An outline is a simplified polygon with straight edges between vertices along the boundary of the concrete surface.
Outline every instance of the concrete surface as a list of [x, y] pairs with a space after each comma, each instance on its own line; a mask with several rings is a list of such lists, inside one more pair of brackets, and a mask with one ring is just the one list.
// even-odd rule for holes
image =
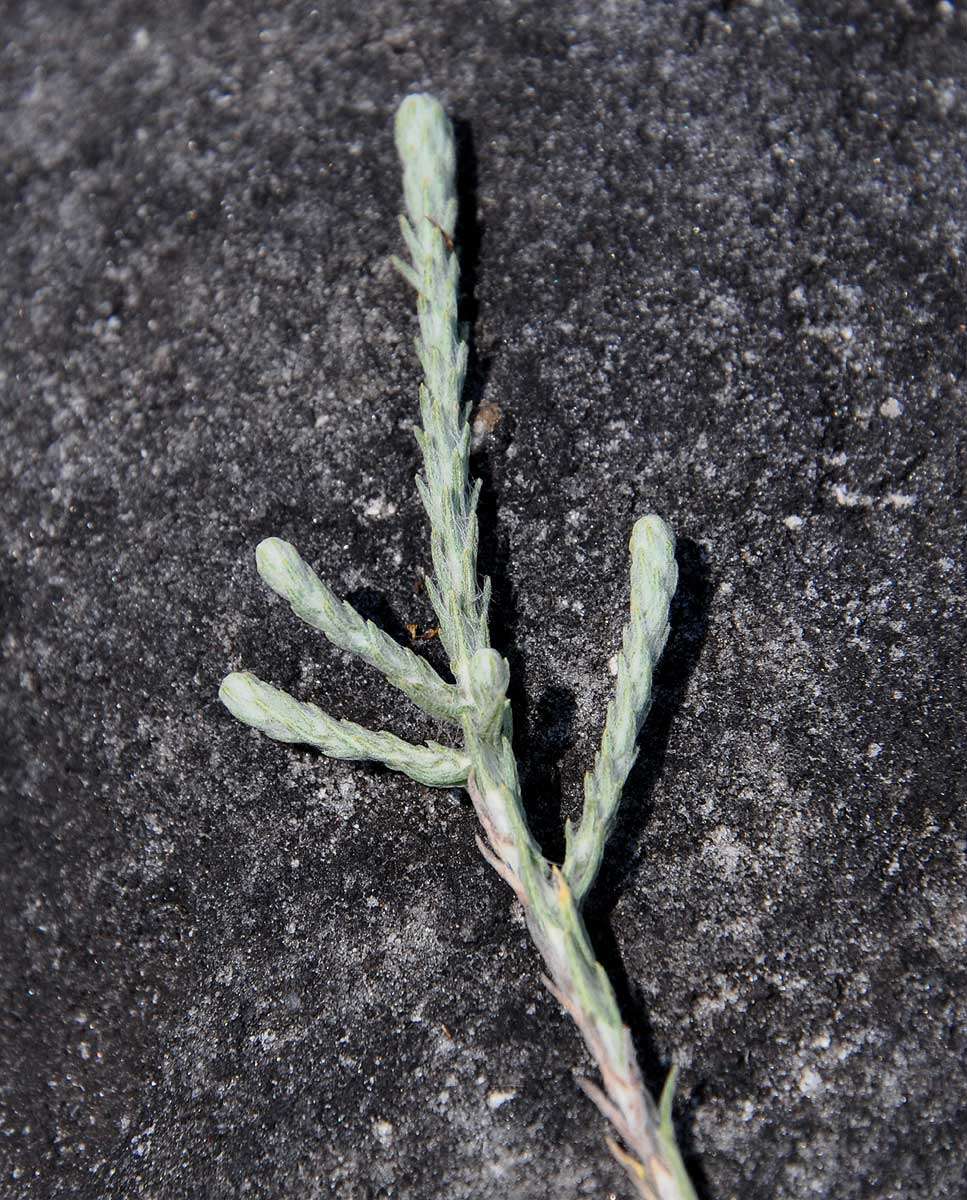
[[340, 714], [416, 737], [435, 732], [367, 671], [326, 648], [259, 585], [251, 551], [266, 534], [289, 537], [335, 587], [399, 634], [433, 624], [419, 580], [429, 549], [414, 486], [416, 387], [411, 296], [388, 267], [401, 195], [390, 119], [408, 90], [434, 90], [460, 123], [473, 395], [482, 409], [473, 469], [485, 479], [485, 565], [495, 576], [500, 644], [513, 660], [519, 743], [536, 830], [553, 853], [599, 734], [626, 597], [626, 541], [634, 515], [656, 508], [680, 531], [683, 583], [659, 694], [591, 919], [653, 1083], [681, 1062], [680, 1127], [704, 1200], [812, 1197], [954, 1200], [964, 1195], [964, 475], [967, 26], [963, 5], [924, 3], [596, 3], [40, 3], [5, 5], [0, 70], [0, 464], [3, 588], [0, 1096], [0, 1197], [569, 1200], [629, 1193], [602, 1144], [603, 1124], [571, 1079], [591, 1067], [574, 1030], [547, 995], [510, 895], [473, 849], [474, 814], [461, 797], [268, 742], [234, 724], [214, 698], [220, 676], [244, 665]]

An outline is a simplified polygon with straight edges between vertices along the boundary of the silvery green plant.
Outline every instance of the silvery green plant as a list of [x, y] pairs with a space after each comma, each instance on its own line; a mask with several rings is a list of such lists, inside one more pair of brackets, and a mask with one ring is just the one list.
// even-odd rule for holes
[[556, 865], [545, 858], [528, 828], [513, 749], [508, 663], [489, 643], [489, 580], [477, 581], [479, 482], [469, 484], [469, 407], [461, 401], [469, 351], [458, 321], [458, 260], [453, 243], [457, 214], [455, 151], [452, 127], [437, 99], [415, 94], [402, 102], [395, 119], [396, 144], [402, 164], [406, 214], [399, 219], [410, 259], [394, 264], [416, 291], [419, 328], [416, 348], [425, 378], [419, 389], [422, 428], [417, 434], [425, 472], [416, 484], [430, 523], [433, 574], [425, 581], [455, 682], [450, 682], [335, 596], [287, 542], [271, 537], [257, 546], [257, 568], [265, 582], [290, 604], [295, 615], [379, 671], [413, 703], [449, 726], [458, 745], [418, 745], [332, 717], [245, 672], [227, 675], [218, 694], [235, 717], [276, 740], [310, 745], [335, 758], [378, 761], [430, 787], [466, 787], [486, 836], [476, 838], [483, 856], [515, 892], [546, 968], [545, 984], [573, 1018], [600, 1070], [601, 1082], [578, 1081], [621, 1138], [607, 1142], [639, 1193], [648, 1200], [694, 1200], [694, 1193], [675, 1142], [671, 1118], [674, 1070], [657, 1107], [644, 1087], [631, 1036], [620, 1015], [613, 988], [589, 941], [580, 910], [595, 880], [650, 703], [653, 673], [668, 636], [670, 603], [677, 583], [673, 533], [660, 517], [648, 514], [635, 523], [631, 538], [631, 606], [617, 665], [616, 688], [593, 767], [585, 776], [583, 813], [577, 825], [566, 823], [564, 864]]

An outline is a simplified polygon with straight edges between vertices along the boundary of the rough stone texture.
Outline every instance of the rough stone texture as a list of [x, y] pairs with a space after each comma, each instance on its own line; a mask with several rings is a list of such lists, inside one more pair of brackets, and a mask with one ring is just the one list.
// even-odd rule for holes
[[591, 920], [654, 1084], [674, 1057], [683, 1067], [678, 1118], [703, 1197], [959, 1198], [966, 1184], [956, 1127], [964, 1089], [964, 395], [967, 154], [967, 22], [961, 5], [905, 2], [435, 3], [33, 3], [7, 5], [0, 62], [0, 355], [4, 674], [0, 1197], [532, 1198], [628, 1195], [601, 1142], [603, 1126], [570, 1077], [591, 1067], [572, 1027], [548, 997], [509, 894], [473, 849], [474, 815], [461, 797], [268, 742], [234, 724], [214, 698], [220, 676], [244, 665], [338, 713], [418, 737], [434, 731], [367, 671], [318, 644], [257, 582], [251, 550], [266, 534], [288, 536], [335, 586], [396, 631], [432, 623], [418, 580], [428, 544], [411, 477], [417, 468], [412, 299], [388, 267], [401, 195], [390, 116], [407, 90], [435, 90], [461, 124], [475, 398], [485, 407], [474, 468], [486, 480], [486, 564], [495, 576], [501, 642], [515, 669], [519, 743], [537, 830], [554, 852], [600, 729], [626, 597], [625, 543], [634, 515], [655, 507], [680, 531], [683, 585], [659, 693]]

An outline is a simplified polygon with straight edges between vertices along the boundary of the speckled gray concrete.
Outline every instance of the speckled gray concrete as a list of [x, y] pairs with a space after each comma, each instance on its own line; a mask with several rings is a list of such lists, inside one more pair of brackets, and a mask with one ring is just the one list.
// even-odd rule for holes
[[474, 814], [460, 797], [267, 742], [233, 723], [214, 698], [220, 676], [244, 665], [340, 714], [420, 737], [433, 732], [369, 673], [328, 650], [259, 585], [251, 551], [269, 533], [289, 537], [335, 586], [396, 629], [431, 623], [418, 575], [429, 555], [417, 496], [412, 298], [387, 266], [401, 197], [390, 117], [407, 90], [433, 89], [462, 123], [476, 398], [485, 408], [474, 469], [486, 479], [486, 563], [495, 576], [501, 641], [516, 671], [519, 742], [537, 829], [552, 852], [599, 733], [626, 596], [625, 542], [635, 514], [661, 510], [681, 534], [683, 588], [659, 694], [591, 921], [654, 1083], [673, 1057], [684, 1065], [678, 1117], [703, 1197], [962, 1197], [963, 973], [964, 256], [967, 251], [967, 23], [951, 4], [735, 3], [415, 3], [136, 4], [132, 2], [11, 4], [0, 59], [4, 758], [0, 1197], [522, 1199], [628, 1195], [602, 1144], [603, 1125], [570, 1078], [590, 1065], [575, 1032], [548, 996], [508, 892], [473, 849]]

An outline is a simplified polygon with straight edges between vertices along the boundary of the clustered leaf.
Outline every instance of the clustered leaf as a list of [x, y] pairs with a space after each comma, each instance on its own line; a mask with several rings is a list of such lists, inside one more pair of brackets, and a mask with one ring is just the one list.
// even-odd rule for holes
[[513, 889], [523, 907], [528, 927], [547, 969], [546, 985], [574, 1019], [601, 1072], [601, 1084], [579, 1081], [622, 1140], [607, 1142], [641, 1197], [651, 1200], [696, 1200], [672, 1133], [671, 1110], [675, 1073], [671, 1072], [658, 1110], [645, 1089], [629, 1030], [623, 1021], [608, 976], [596, 958], [581, 915], [581, 905], [595, 881], [650, 702], [654, 670], [668, 636], [670, 603], [677, 583], [674, 534], [660, 517], [651, 514], [637, 521], [631, 538], [631, 611], [618, 660], [616, 688], [593, 769], [586, 775], [584, 806], [579, 825], [566, 824], [566, 859], [560, 868], [545, 858], [528, 828], [513, 747], [508, 662], [489, 644], [489, 581], [477, 582], [479, 484], [469, 482], [470, 427], [462, 395], [468, 350], [458, 320], [459, 264], [453, 241], [457, 215], [456, 156], [451, 124], [437, 99], [414, 94], [403, 101], [396, 115], [396, 144], [402, 164], [406, 214], [399, 219], [410, 261], [394, 260], [396, 268], [417, 293], [418, 335], [414, 346], [425, 376], [419, 392], [422, 428], [417, 434], [425, 472], [416, 484], [429, 520], [433, 571], [426, 583], [455, 682], [446, 682], [425, 660], [397, 643], [333, 594], [287, 542], [271, 537], [257, 547], [258, 570], [267, 584], [290, 604], [294, 613], [336, 645], [366, 661], [421, 709], [461, 730], [461, 749], [430, 742], [420, 746], [334, 718], [247, 673], [232, 673], [221, 685], [220, 698], [238, 719], [277, 740], [314, 745], [331, 757], [377, 761], [432, 787], [466, 786], [485, 833], [477, 842], [486, 859]]
[[584, 807], [580, 823], [576, 830], [568, 820], [565, 830], [566, 844], [564, 875], [579, 901], [587, 895], [599, 870], [605, 844], [617, 816], [622, 790], [635, 760], [637, 737], [650, 707], [653, 673], [668, 636], [670, 603], [676, 589], [678, 576], [673, 535], [663, 520], [651, 514], [640, 519], [634, 526], [631, 541], [631, 616], [623, 634], [614, 698], [608, 705], [605, 728], [593, 768], [584, 779]]
[[355, 655], [381, 672], [388, 681], [431, 715], [459, 725], [461, 703], [457, 688], [443, 680], [427, 661], [401, 645], [382, 631], [371, 620], [364, 620], [348, 602], [340, 601], [303, 560], [293, 546], [279, 538], [269, 538], [260, 543], [256, 550], [257, 567], [263, 580], [289, 604], [297, 617], [322, 632], [333, 645]]
[[467, 755], [433, 742], [418, 747], [383, 731], [372, 731], [349, 721], [332, 718], [314, 704], [300, 702], [284, 691], [262, 681], [249, 672], [235, 672], [226, 677], [219, 690], [219, 698], [238, 720], [259, 730], [274, 740], [314, 746], [331, 758], [376, 761], [432, 787], [450, 787], [465, 784], [470, 763]]

